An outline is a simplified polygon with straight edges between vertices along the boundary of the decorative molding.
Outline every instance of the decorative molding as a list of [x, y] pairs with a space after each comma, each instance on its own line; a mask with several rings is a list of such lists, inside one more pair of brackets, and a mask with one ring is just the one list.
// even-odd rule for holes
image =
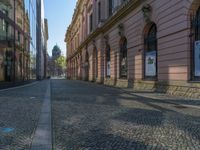
[[104, 41], [106, 45], [109, 45], [109, 37], [110, 36], [106, 35], [102, 38], [104, 38]]
[[142, 8], [143, 15], [144, 19], [147, 23], [150, 22], [151, 22], [151, 20], [152, 8], [150, 4], [144, 4]]
[[120, 37], [123, 37], [124, 35], [124, 27], [123, 23], [120, 23], [118, 26], [119, 33], [118, 31], [118, 33]]
[[116, 14], [112, 16], [107, 20], [105, 22], [100, 28], [97, 28], [90, 34], [88, 36], [81, 44], [78, 48], [76, 52], [72, 55], [67, 58], [70, 59], [74, 57], [75, 55], [79, 53], [79, 51], [87, 45], [100, 34], [103, 33], [107, 32], [108, 30], [117, 24], [119, 20], [120, 20], [126, 16], [140, 5], [142, 4], [142, 1], [140, 0], [129, 0]]

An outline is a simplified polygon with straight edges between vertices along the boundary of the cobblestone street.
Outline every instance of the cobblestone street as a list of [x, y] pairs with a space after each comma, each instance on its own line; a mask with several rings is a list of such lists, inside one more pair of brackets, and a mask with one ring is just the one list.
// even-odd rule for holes
[[47, 82], [48, 81], [42, 81], [41, 83], [39, 82], [23, 87], [14, 89], [10, 89], [5, 91], [0, 91], [0, 149], [3, 150], [26, 150], [30, 149], [30, 148], [34, 134], [34, 132], [37, 126], [41, 108], [43, 99], [44, 99], [44, 94], [46, 90]]
[[[34, 135], [40, 121], [43, 122], [48, 119], [40, 120], [42, 107], [48, 106], [44, 101], [45, 95], [49, 82], [51, 82], [51, 90], [52, 114], [52, 129], [48, 130], [53, 133], [53, 141], [52, 145], [55, 150], [151, 150], [196, 150], [200, 149], [200, 101], [198, 100], [176, 98], [162, 94], [154, 93], [135, 93], [128, 90], [118, 89], [81, 81], [55, 80], [37, 82], [27, 86], [14, 89], [10, 89], [5, 91], [0, 91], [0, 150], [31, 150], [31, 146], [33, 142]], [[44, 133], [39, 133], [39, 139], [35, 141], [41, 141], [41, 136]]]
[[152, 149], [165, 150], [171, 149], [176, 150], [196, 150], [200, 149], [200, 100], [190, 100], [170, 97], [163, 94], [145, 93], [135, 93], [107, 87], [100, 85], [78, 81], [53, 80], [51, 84], [52, 86], [52, 100], [54, 145], [53, 145], [56, 150], [132, 150], [148, 150]]

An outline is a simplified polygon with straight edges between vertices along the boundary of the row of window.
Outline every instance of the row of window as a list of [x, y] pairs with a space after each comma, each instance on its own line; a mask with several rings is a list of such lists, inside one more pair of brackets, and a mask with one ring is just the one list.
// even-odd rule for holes
[[[122, 3], [126, 1], [127, 0], [109, 0], [108, 3], [108, 15], [111, 16], [112, 16], [112, 15]], [[102, 8], [101, 1], [99, 1], [97, 5], [97, 11], [98, 15], [97, 13], [98, 18], [98, 22], [99, 24], [102, 20], [102, 9], [106, 9], [104, 8]], [[93, 13], [90, 13], [89, 18], [89, 33], [93, 31]]]
[[[144, 55], [144, 78], [147, 79], [156, 79], [157, 77], [157, 28], [155, 23], [152, 23], [149, 27], [148, 31], [144, 36], [144, 50], [145, 48]], [[192, 28], [194, 33], [194, 39], [191, 44], [195, 46], [194, 47], [192, 51], [193, 52], [192, 61], [192, 75], [193, 79], [195, 79], [199, 80], [200, 78], [200, 8], [199, 8], [193, 21], [194, 26], [193, 24]], [[124, 36], [120, 41], [120, 77], [123, 78], [127, 78], [128, 72], [127, 52], [127, 40]], [[110, 78], [110, 60], [111, 62], [110, 55], [110, 46], [108, 45], [106, 49], [106, 76]]]
[[[97, 16], [97, 20], [96, 20], [97, 25], [101, 23], [103, 19], [105, 19], [102, 15], [102, 11], [105, 11], [105, 9], [102, 4], [102, 1], [100, 0], [96, 3], [96, 7], [94, 8], [97, 8], [95, 12], [91, 9], [90, 9], [86, 11], [90, 11], [86, 13], [88, 14], [87, 17], [88, 20], [86, 24], [88, 25], [86, 25], [87, 27], [87, 31], [86, 35], [92, 33], [90, 32], [94, 31], [94, 26], [95, 20], [94, 16]], [[113, 13], [118, 9], [116, 8], [120, 8], [118, 7], [124, 3], [122, 2], [128, 1], [126, 0], [108, 0], [108, 17], [113, 15]], [[72, 33], [73, 40], [71, 40], [71, 44], [69, 48], [67, 48], [73, 50], [77, 48], [84, 37], [83, 37], [85, 33], [83, 33], [84, 31], [85, 30], [81, 29], [83, 31], [78, 32], [76, 36], [75, 37]], [[75, 29], [74, 32], [76, 31]], [[94, 14], [95, 13], [97, 14]], [[104, 14], [105, 16], [105, 13]]]

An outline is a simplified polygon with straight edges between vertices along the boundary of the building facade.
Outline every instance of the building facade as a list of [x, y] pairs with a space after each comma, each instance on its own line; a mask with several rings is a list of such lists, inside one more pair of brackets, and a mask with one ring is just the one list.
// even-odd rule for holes
[[107, 85], [122, 87], [130, 87], [139, 90], [150, 90], [164, 92], [181, 96], [196, 97], [200, 97], [200, 8], [200, 0], [172, 0], [146, 0], [142, 1], [138, 0], [78, 0], [71, 25], [68, 27], [65, 39], [67, 46], [67, 77], [70, 79], [77, 79], [86, 80], [103, 83]]
[[23, 0], [4, 0], [0, 1], [0, 81], [7, 81], [24, 80], [28, 80], [29, 78], [29, 67], [30, 57], [29, 53], [30, 49], [29, 50], [30, 36], [30, 30], [28, 13], [25, 10], [25, 5]]
[[37, 10], [37, 25], [36, 32], [37, 36], [36, 45], [37, 50], [36, 59], [36, 73], [37, 79], [41, 80], [42, 79], [46, 78], [46, 67], [47, 49], [48, 31], [48, 24], [47, 19], [44, 18], [44, 0], [36, 0]]
[[28, 14], [29, 22], [31, 23], [29, 24], [30, 30], [30, 42], [29, 46], [30, 52], [30, 71], [29, 73], [30, 79], [36, 79], [36, 51], [37, 53], [36, 46], [36, 36], [37, 20], [36, 15], [37, 11], [36, 6], [36, 2], [32, 0], [25, 0], [25, 5], [26, 11]]
[[48, 21], [45, 17], [44, 22], [44, 78], [47, 78], [49, 75], [49, 67], [48, 69], [49, 65], [48, 67], [49, 56], [47, 51], [48, 49], [47, 44], [48, 46], [47, 42], [49, 38], [48, 29]]

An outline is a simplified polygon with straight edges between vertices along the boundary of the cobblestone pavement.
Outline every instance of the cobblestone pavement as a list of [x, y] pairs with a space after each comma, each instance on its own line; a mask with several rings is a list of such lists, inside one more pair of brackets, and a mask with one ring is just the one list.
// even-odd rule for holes
[[52, 80], [52, 107], [54, 143], [54, 148], [57, 150], [146, 150], [166, 150], [170, 149], [175, 150], [200, 150], [200, 100], [190, 100], [170, 97], [163, 94], [147, 93], [135, 93], [107, 87], [100, 85], [78, 81]]
[[44, 96], [46, 90], [47, 82], [49, 81], [41, 81], [43, 82], [38, 82], [29, 86], [24, 87], [5, 91], [0, 91], [0, 150], [26, 150], [30, 149], [30, 147], [34, 133], [35, 129], [37, 125]]

